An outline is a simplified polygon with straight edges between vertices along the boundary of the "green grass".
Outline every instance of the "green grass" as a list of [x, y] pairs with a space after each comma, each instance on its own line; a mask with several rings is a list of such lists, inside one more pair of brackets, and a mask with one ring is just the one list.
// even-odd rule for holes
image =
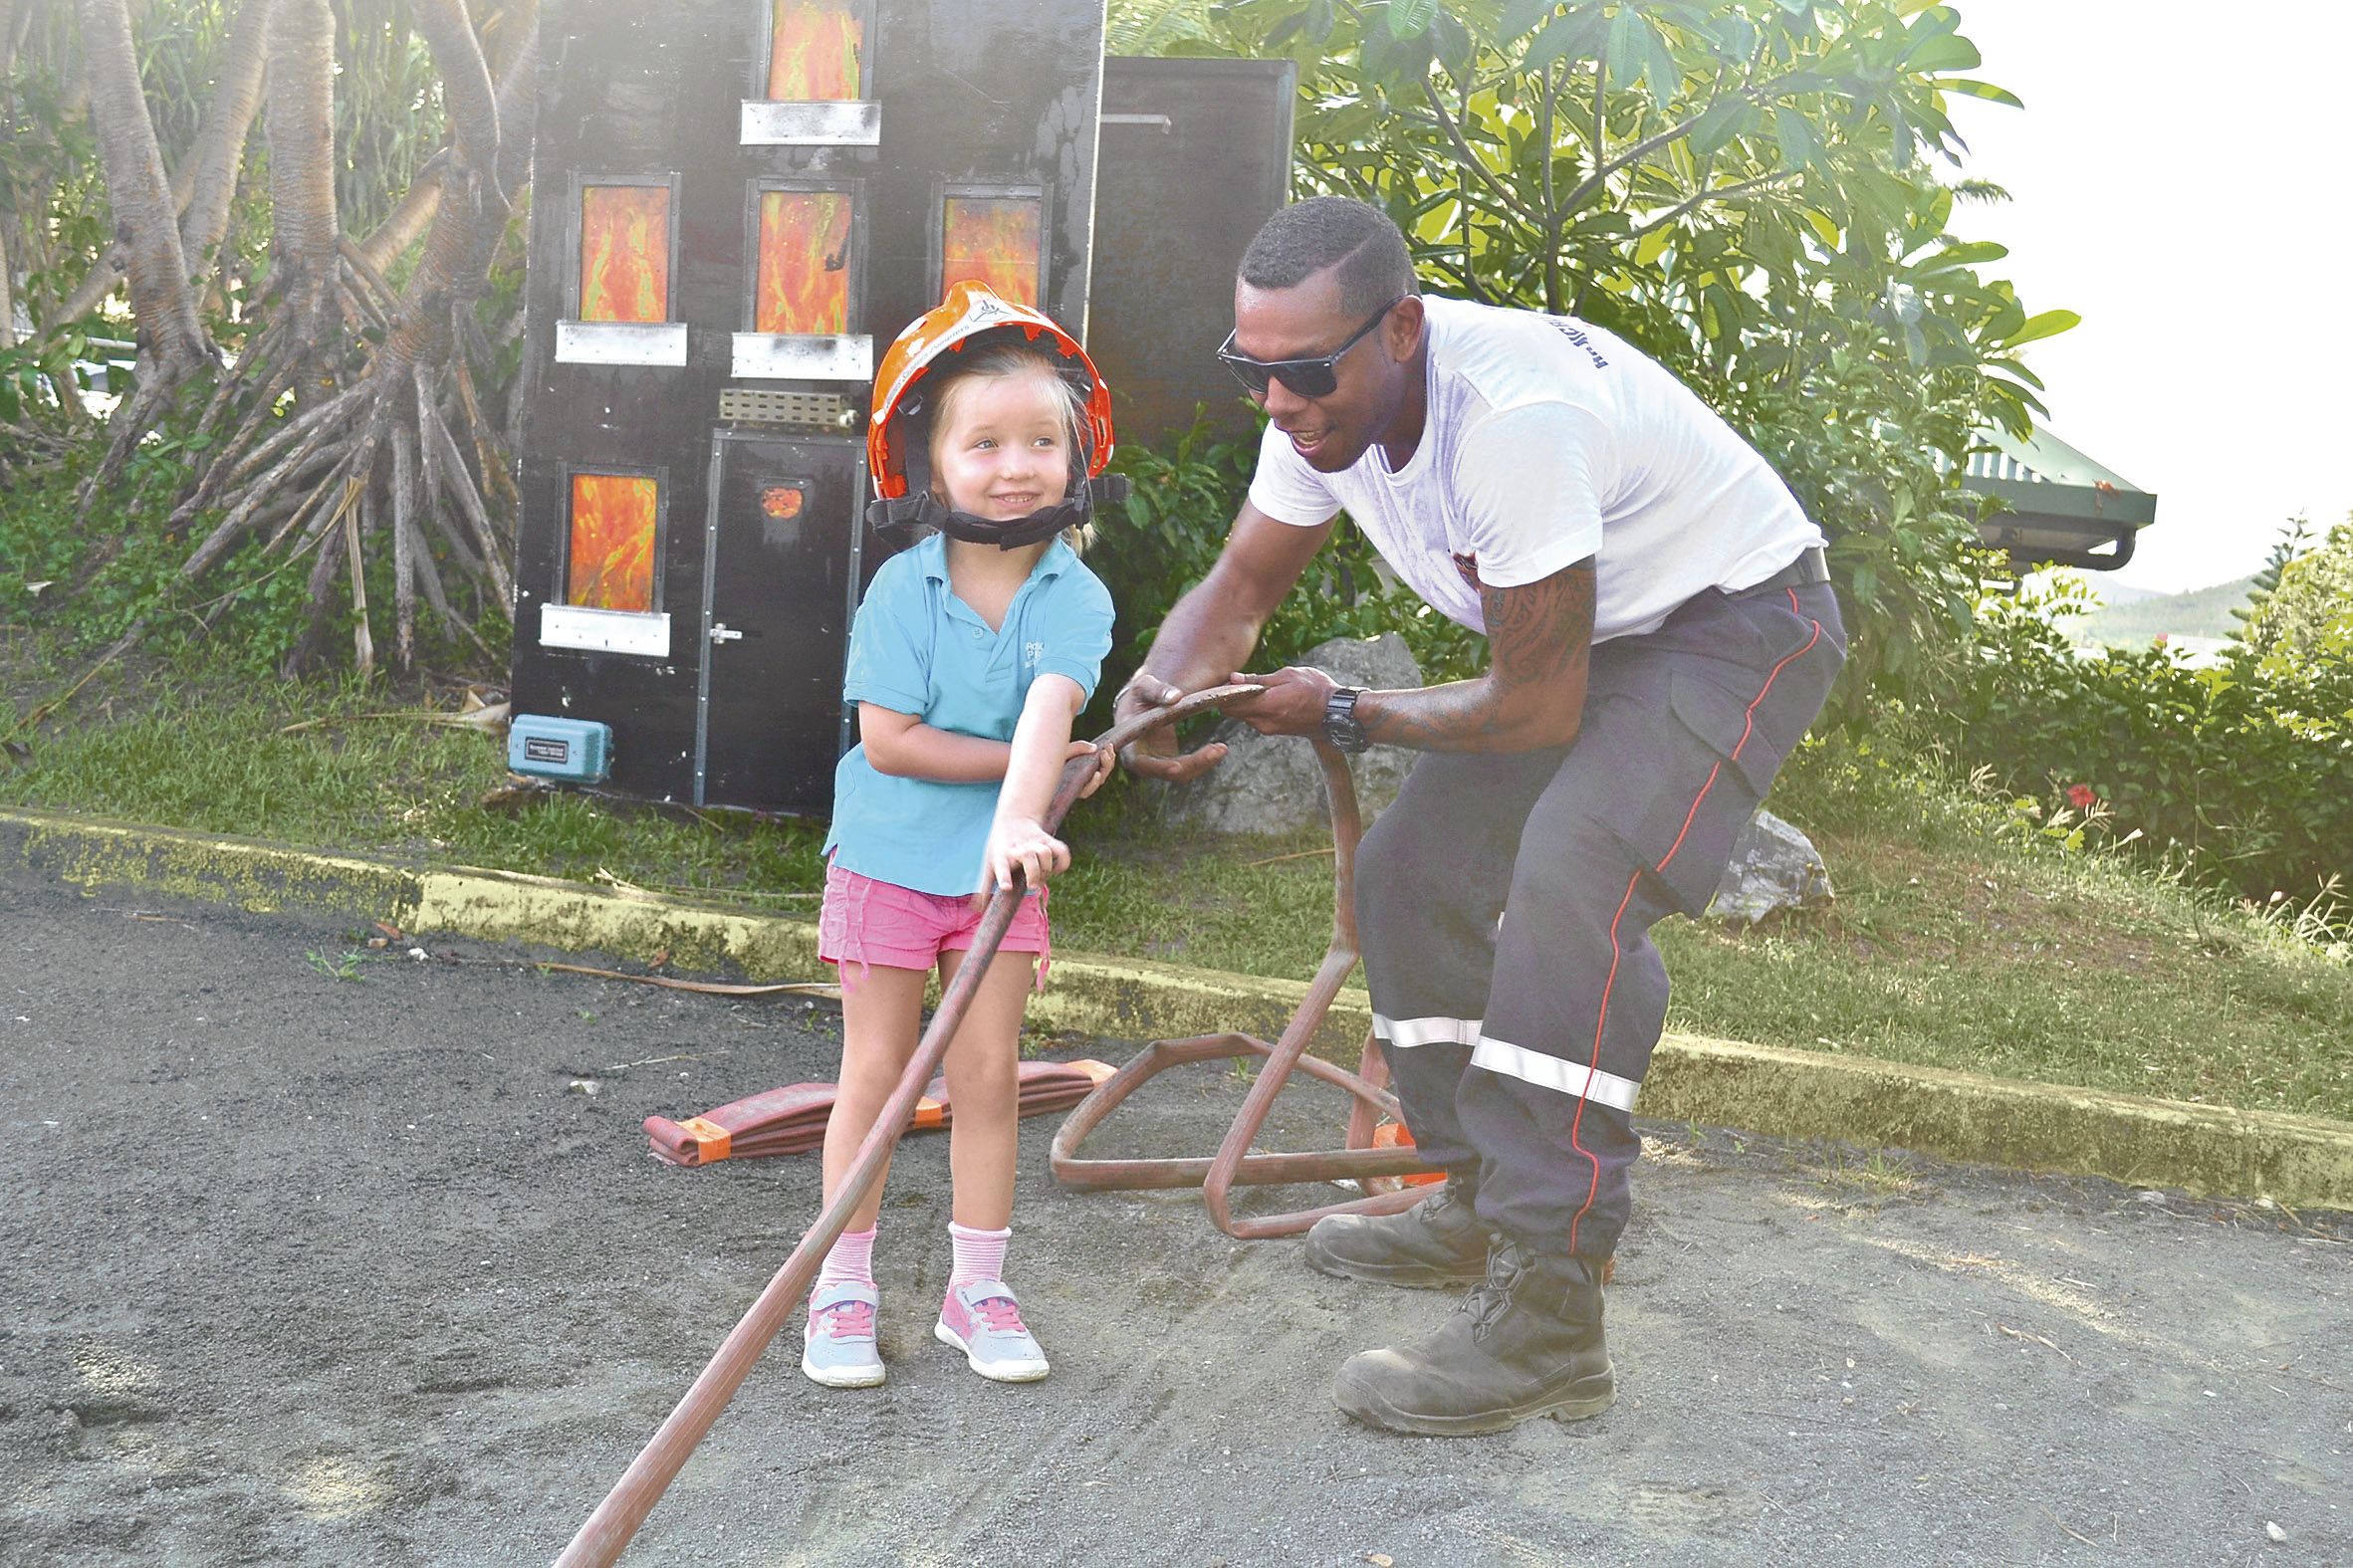
[[[1672, 919], [1657, 933], [1675, 980], [1671, 1029], [2184, 1099], [2353, 1118], [2353, 964], [2212, 894], [2151, 873], [2064, 824], [2044, 824], [1922, 769], [1837, 743], [1801, 753], [1773, 805], [1814, 835], [1839, 890], [1833, 906], [1741, 931]], [[449, 689], [390, 695], [348, 685], [222, 684], [187, 655], [97, 679], [64, 716], [19, 739], [29, 755], [0, 761], [0, 802], [342, 850], [633, 884], [744, 907], [810, 915], [821, 875], [819, 824], [638, 807], [559, 793], [499, 807], [484, 802], [506, 784], [499, 741], [491, 735], [361, 715], [455, 707]], [[1300, 980], [1312, 972], [1329, 938], [1333, 894], [1327, 836], [1237, 842], [1174, 835], [1157, 826], [1149, 796], [1123, 780], [1078, 808], [1069, 827], [1077, 861], [1053, 894], [1059, 937], [1068, 948]], [[27, 634], [0, 632], [0, 737], [77, 670], [50, 668]]]
[[[2066, 847], [2066, 837], [1967, 789], [1835, 745], [1815, 749], [1795, 766], [1773, 805], [1812, 834], [1839, 891], [1828, 909], [1780, 916], [1751, 930], [1671, 918], [1655, 933], [1675, 982], [1668, 1027], [1678, 1031], [2181, 1099], [2353, 1118], [2353, 964], [2267, 921], [2106, 850]], [[1111, 831], [1074, 829], [1079, 863], [1057, 889], [1055, 911], [1071, 947], [1302, 979], [1325, 951], [1332, 899], [1328, 854], [1254, 863], [1315, 845], [1313, 837], [1241, 849], [1200, 841], [1160, 841], [1114, 820]]]
[[1925, 845], [1899, 835], [1824, 832], [1816, 840], [1841, 887], [1833, 909], [1743, 934], [1676, 921], [1659, 934], [1675, 984], [1671, 1028], [2186, 1100], [2353, 1117], [2353, 970], [2244, 915], [2218, 911], [2113, 859], [2060, 860], [1977, 846]]
[[[556, 792], [498, 807], [483, 802], [507, 784], [500, 736], [424, 723], [427, 712], [453, 713], [453, 692], [418, 690], [396, 695], [349, 684], [260, 682], [225, 686], [185, 658], [126, 673], [105, 672], [65, 714], [19, 740], [30, 755], [0, 761], [0, 802], [210, 832], [241, 834], [324, 850], [346, 850], [590, 880], [604, 875], [645, 886], [692, 889], [745, 902], [791, 904], [777, 896], [816, 887], [823, 828], [807, 821], [764, 821], [733, 812], [671, 812]], [[0, 739], [47, 693], [79, 672], [30, 677], [21, 664], [0, 701]], [[287, 726], [325, 720], [292, 734]]]

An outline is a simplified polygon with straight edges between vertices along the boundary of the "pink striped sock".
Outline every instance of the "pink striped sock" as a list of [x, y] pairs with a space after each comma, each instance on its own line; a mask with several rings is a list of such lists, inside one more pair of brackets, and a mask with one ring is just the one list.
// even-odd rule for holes
[[819, 1289], [841, 1283], [853, 1283], [874, 1286], [870, 1257], [878, 1227], [860, 1232], [844, 1232], [830, 1247], [822, 1266], [814, 1288]]
[[987, 1231], [969, 1229], [952, 1222], [948, 1226], [954, 1259], [948, 1289], [981, 1279], [1001, 1279], [1004, 1260], [1012, 1232], [1010, 1229]]

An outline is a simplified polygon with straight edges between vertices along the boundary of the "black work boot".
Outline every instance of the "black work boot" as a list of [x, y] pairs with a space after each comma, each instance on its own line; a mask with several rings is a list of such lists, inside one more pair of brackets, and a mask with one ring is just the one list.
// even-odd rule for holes
[[1386, 1216], [1330, 1215], [1316, 1222], [1305, 1237], [1304, 1254], [1309, 1266], [1328, 1274], [1402, 1286], [1454, 1286], [1484, 1278], [1491, 1237], [1476, 1218], [1469, 1192], [1450, 1180], [1413, 1208]]
[[1393, 1432], [1437, 1437], [1500, 1432], [1541, 1414], [1572, 1421], [1597, 1416], [1614, 1404], [1614, 1376], [1604, 1343], [1600, 1262], [1575, 1256], [1533, 1258], [1516, 1241], [1498, 1239], [1485, 1278], [1436, 1332], [1415, 1343], [1360, 1352], [1343, 1364], [1335, 1379], [1335, 1399], [1344, 1413], [1368, 1425]]

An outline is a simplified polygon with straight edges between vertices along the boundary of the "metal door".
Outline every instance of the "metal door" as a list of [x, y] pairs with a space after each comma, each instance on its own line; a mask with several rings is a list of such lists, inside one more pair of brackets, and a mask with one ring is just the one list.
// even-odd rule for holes
[[714, 435], [701, 632], [706, 652], [698, 697], [694, 802], [810, 813], [830, 809], [832, 769], [844, 745], [845, 725], [840, 697], [848, 626], [860, 580], [864, 465], [861, 446], [847, 439], [721, 430]]

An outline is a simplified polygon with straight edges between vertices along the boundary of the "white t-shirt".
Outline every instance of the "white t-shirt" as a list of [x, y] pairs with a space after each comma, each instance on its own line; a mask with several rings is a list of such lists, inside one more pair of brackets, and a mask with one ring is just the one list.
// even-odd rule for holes
[[1275, 426], [1268, 426], [1249, 499], [1271, 518], [1298, 526], [1318, 526], [1344, 507], [1390, 566], [1434, 607], [1471, 629], [1485, 631], [1480, 601], [1466, 567], [1491, 586], [1516, 586], [1538, 580], [1589, 557], [1597, 558], [1596, 641], [1650, 631], [1687, 598], [1712, 586], [1735, 590], [1763, 580], [1825, 539], [1769, 465], [1678, 379], [1621, 338], [1576, 320], [1424, 295], [1428, 336], [1426, 428], [1405, 467], [1392, 471], [1377, 441], [1345, 472], [1313, 471]]

